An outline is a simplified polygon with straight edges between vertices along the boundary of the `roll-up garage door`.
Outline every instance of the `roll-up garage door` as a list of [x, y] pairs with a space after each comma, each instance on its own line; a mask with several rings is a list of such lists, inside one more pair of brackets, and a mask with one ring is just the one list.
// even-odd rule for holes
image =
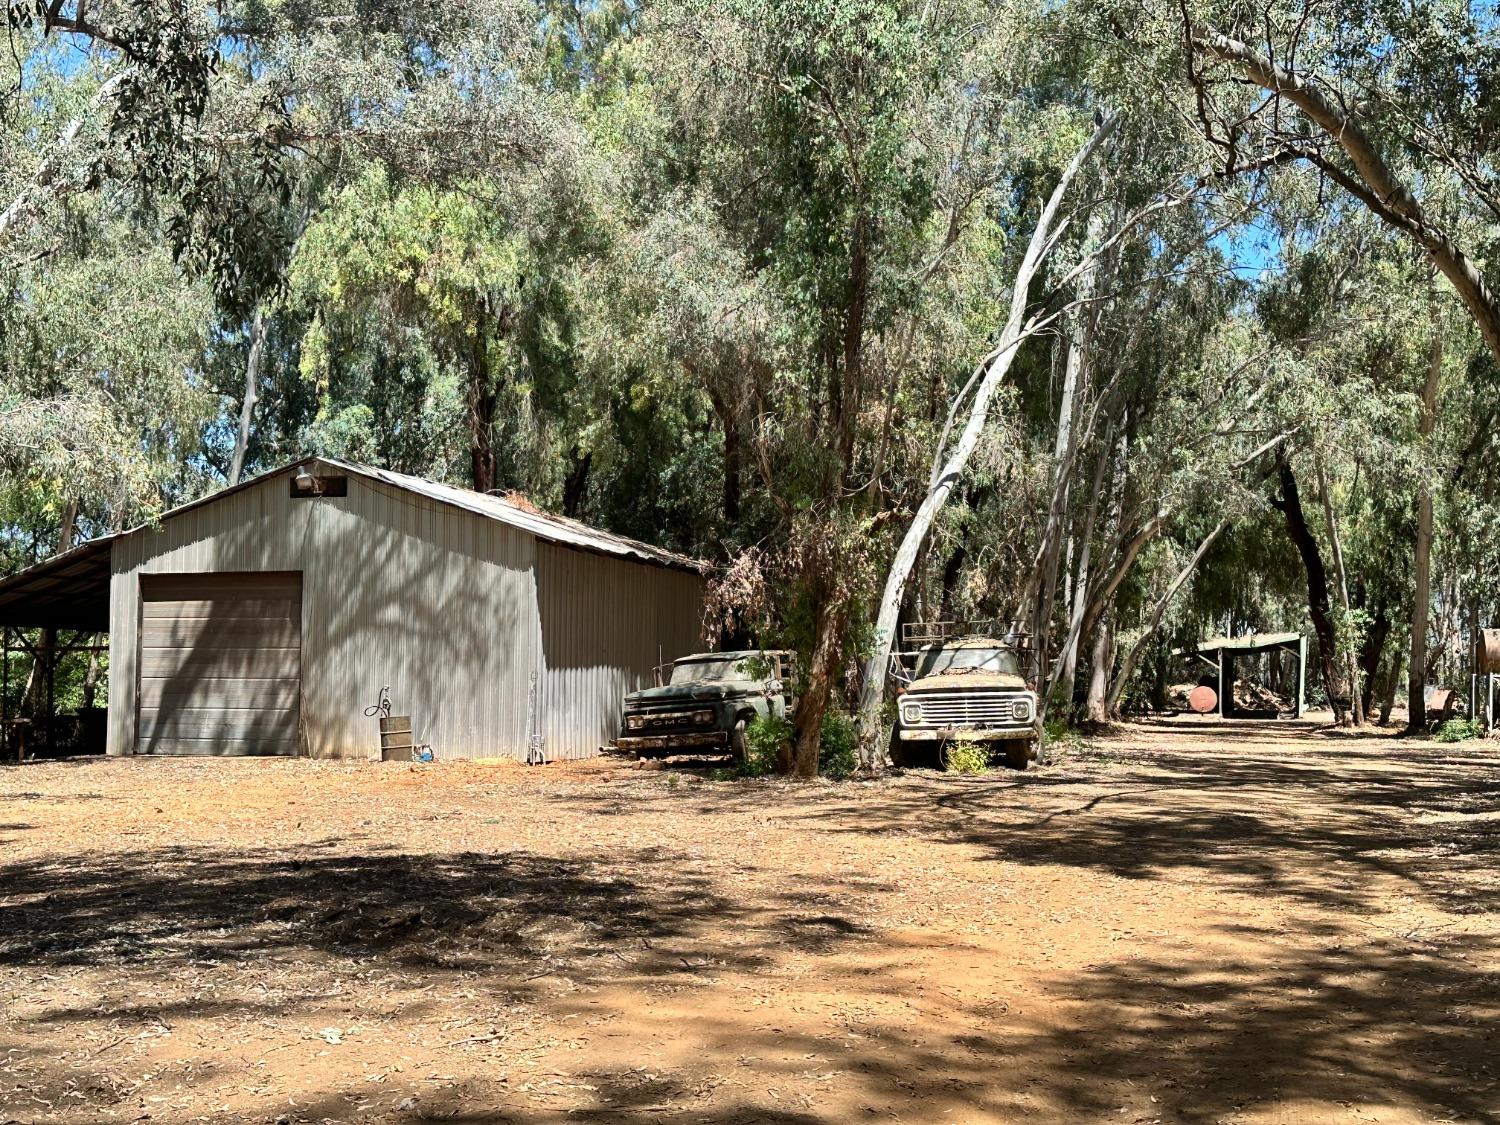
[[293, 755], [298, 752], [301, 655], [301, 575], [297, 573], [215, 573], [190, 575], [142, 575], [138, 752], [187, 755]]

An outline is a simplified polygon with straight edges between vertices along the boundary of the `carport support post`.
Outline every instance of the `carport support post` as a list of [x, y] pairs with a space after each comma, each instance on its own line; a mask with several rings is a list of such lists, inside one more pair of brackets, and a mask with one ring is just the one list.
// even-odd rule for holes
[[8, 708], [9, 680], [10, 632], [9, 624], [3, 627], [3, 645], [0, 645], [0, 678], [0, 757], [4, 756], [8, 748], [9, 732], [9, 713]]
[[1233, 698], [1232, 694], [1233, 682], [1233, 659], [1228, 649], [1219, 650], [1219, 672], [1218, 677], [1219, 711], [1222, 718], [1230, 718], [1233, 710]]
[[1302, 719], [1305, 710], [1306, 694], [1307, 639], [1305, 635], [1298, 639], [1297, 662], [1297, 681], [1295, 707], [1295, 718]]
[[46, 722], [47, 726], [47, 751], [49, 759], [55, 756], [55, 738], [56, 734], [55, 709], [55, 682], [57, 635], [56, 631], [44, 631], [42, 637], [46, 655], [47, 678], [46, 682], [47, 696]]

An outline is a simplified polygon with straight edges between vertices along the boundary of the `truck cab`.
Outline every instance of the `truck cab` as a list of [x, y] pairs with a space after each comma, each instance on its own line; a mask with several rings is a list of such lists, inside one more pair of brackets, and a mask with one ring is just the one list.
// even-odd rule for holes
[[947, 745], [959, 741], [987, 744], [1012, 768], [1024, 770], [1037, 751], [1037, 695], [1026, 685], [1019, 648], [1010, 641], [982, 635], [940, 636], [906, 654], [898, 694], [897, 719], [893, 735], [892, 755], [898, 764], [942, 764]]
[[789, 695], [795, 676], [795, 655], [787, 651], [742, 650], [730, 652], [693, 654], [676, 660], [657, 672], [657, 686], [628, 694], [624, 701], [620, 736], [614, 741], [617, 749], [645, 756], [662, 756], [690, 752], [729, 754], [742, 761], [745, 754], [745, 727], [758, 717], [787, 716], [794, 705]]

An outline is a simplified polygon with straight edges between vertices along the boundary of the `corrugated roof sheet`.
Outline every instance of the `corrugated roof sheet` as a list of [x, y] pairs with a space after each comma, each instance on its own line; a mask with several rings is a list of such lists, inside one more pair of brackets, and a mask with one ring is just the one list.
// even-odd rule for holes
[[289, 467], [317, 463], [382, 482], [507, 524], [551, 542], [702, 574], [710, 568], [706, 562], [632, 539], [594, 528], [575, 520], [523, 508], [497, 496], [475, 492], [384, 469], [343, 462], [328, 458], [310, 458]]
[[1208, 639], [1194, 646], [1178, 650], [1173, 654], [1201, 653], [1227, 650], [1234, 651], [1265, 649], [1296, 643], [1302, 638], [1299, 632], [1254, 634], [1238, 637], [1218, 637]]

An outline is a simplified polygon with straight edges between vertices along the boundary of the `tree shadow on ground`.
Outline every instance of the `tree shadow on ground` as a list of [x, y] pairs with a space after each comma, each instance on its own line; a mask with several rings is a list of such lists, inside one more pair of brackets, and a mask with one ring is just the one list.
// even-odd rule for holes
[[[655, 849], [612, 854], [606, 862], [514, 852], [499, 854], [346, 854], [331, 840], [286, 851], [227, 853], [199, 847], [163, 848], [131, 855], [89, 855], [51, 863], [0, 866], [5, 905], [0, 906], [0, 956], [7, 964], [52, 966], [142, 963], [160, 969], [196, 958], [267, 954], [294, 949], [379, 956], [390, 964], [416, 970], [492, 970], [550, 959], [577, 965], [630, 948], [629, 967], [635, 974], [669, 973], [678, 968], [672, 942], [697, 938], [706, 919], [778, 929], [774, 944], [797, 943], [813, 907], [825, 915], [839, 897], [815, 886], [789, 890], [769, 902], [743, 903], [726, 898], [689, 860]], [[753, 968], [768, 951], [751, 945], [740, 951], [739, 967]], [[837, 924], [853, 934], [863, 927], [842, 917]]]
[[591, 811], [639, 811], [660, 803], [706, 816], [779, 802], [778, 814], [826, 832], [862, 835], [910, 834], [978, 848], [995, 861], [1086, 868], [1134, 879], [1197, 878], [1256, 895], [1273, 893], [1318, 906], [1361, 912], [1376, 909], [1397, 883], [1402, 890], [1464, 913], [1500, 908], [1500, 887], [1487, 877], [1500, 851], [1500, 837], [1489, 828], [1490, 815], [1500, 813], [1500, 768], [1487, 755], [1442, 747], [1389, 764], [1384, 754], [1344, 744], [1311, 743], [1303, 732], [1296, 757], [1183, 752], [1112, 746], [1072, 755], [1056, 768], [970, 778], [920, 771], [871, 786], [844, 784], [798, 794], [774, 783], [703, 784], [683, 791], [622, 781], [562, 798]]

